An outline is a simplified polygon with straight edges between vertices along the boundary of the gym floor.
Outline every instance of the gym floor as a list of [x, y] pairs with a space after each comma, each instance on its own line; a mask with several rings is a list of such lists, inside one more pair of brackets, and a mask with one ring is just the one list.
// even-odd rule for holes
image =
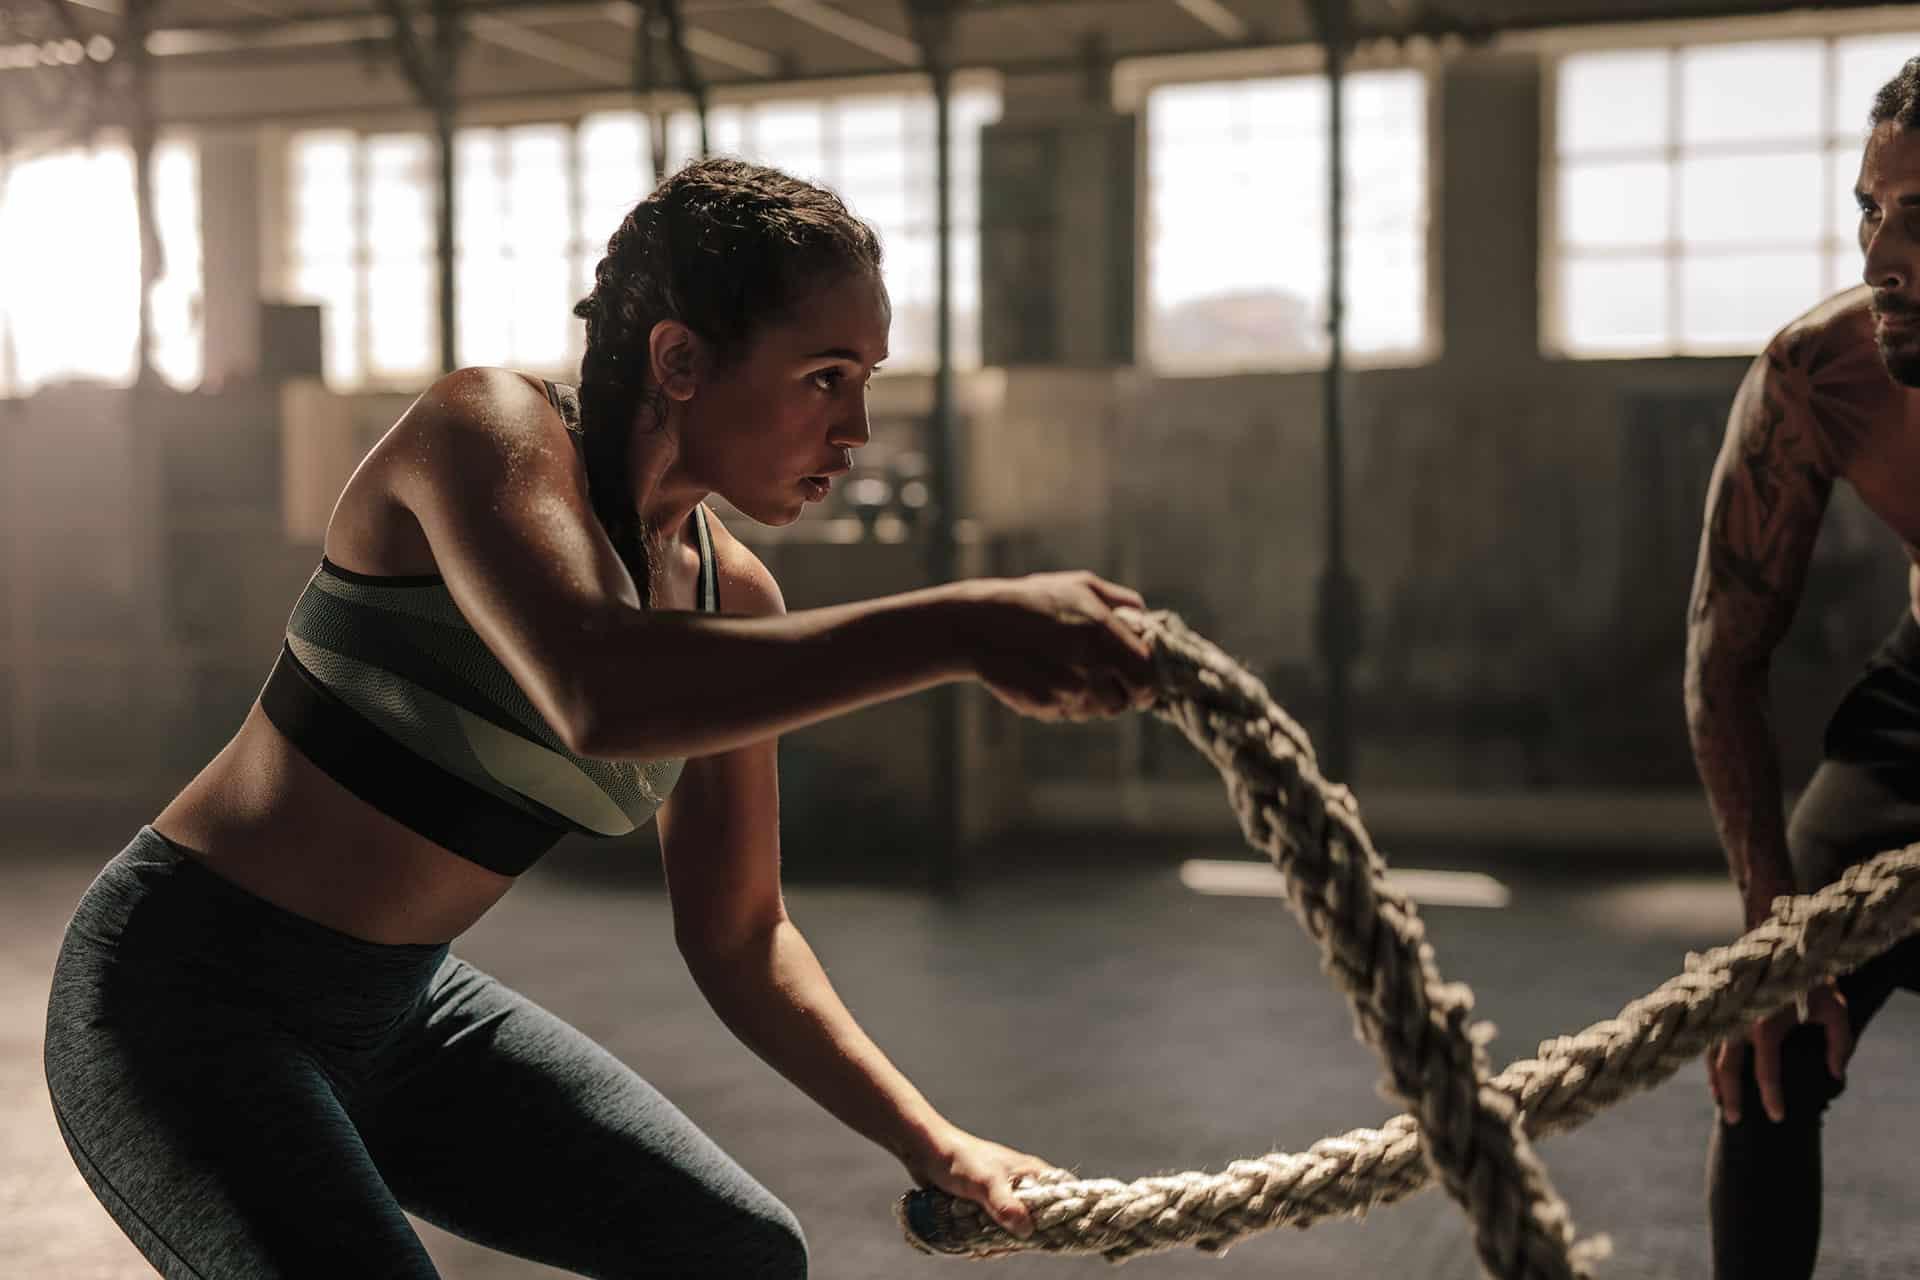
[[[1182, 885], [1181, 859], [1251, 857], [1226, 841], [1078, 873], [999, 872], [950, 903], [900, 889], [790, 885], [789, 907], [862, 1024], [956, 1123], [1096, 1177], [1203, 1168], [1381, 1121], [1392, 1111], [1373, 1092], [1380, 1071], [1283, 902], [1269, 898], [1200, 895]], [[1027, 1257], [971, 1264], [916, 1255], [899, 1239], [890, 1204], [908, 1185], [897, 1163], [833, 1121], [732, 1039], [699, 997], [674, 950], [663, 891], [593, 861], [623, 855], [573, 844], [556, 851], [455, 949], [581, 1027], [650, 1079], [795, 1210], [808, 1234], [816, 1276], [831, 1280], [973, 1274], [1067, 1278], [1109, 1275], [1102, 1260]], [[1607, 1015], [1679, 970], [1684, 954], [1730, 938], [1738, 920], [1724, 877], [1559, 875], [1543, 855], [1540, 866], [1497, 872], [1512, 894], [1506, 908], [1423, 907], [1443, 974], [1472, 984], [1480, 1013], [1498, 1024], [1497, 1063]], [[112, 849], [61, 849], [45, 844], [9, 852], [0, 928], [0, 1274], [40, 1280], [115, 1280], [152, 1274], [85, 1189], [59, 1141], [47, 1105], [39, 1058], [47, 977], [70, 908]], [[1701, 1066], [1540, 1148], [1582, 1234], [1610, 1234], [1615, 1252], [1602, 1275], [1641, 1278], [1706, 1276], [1702, 1159], [1711, 1113]], [[1824, 1278], [1861, 1280], [1913, 1276], [1920, 1242], [1910, 1183], [1920, 1166], [1920, 1005], [1897, 996], [1868, 1032], [1828, 1125]], [[1219, 1260], [1188, 1251], [1136, 1259], [1127, 1274], [1148, 1277], [1477, 1277], [1463, 1215], [1432, 1190], [1366, 1219], [1255, 1237]], [[559, 1274], [418, 1226], [448, 1280], [515, 1280]], [[1397, 850], [1397, 865], [1422, 865], [1418, 851]]]

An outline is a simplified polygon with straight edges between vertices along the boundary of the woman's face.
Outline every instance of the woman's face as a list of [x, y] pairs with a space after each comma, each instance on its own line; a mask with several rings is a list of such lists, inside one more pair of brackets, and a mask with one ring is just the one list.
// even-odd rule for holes
[[786, 320], [764, 326], [738, 360], [726, 368], [702, 370], [695, 393], [684, 402], [678, 461], [682, 470], [753, 519], [766, 525], [787, 525], [798, 518], [807, 502], [824, 500], [834, 478], [852, 467], [853, 453], [871, 438], [865, 394], [873, 370], [887, 358], [891, 307], [879, 275], [857, 269], [826, 280], [801, 298]]

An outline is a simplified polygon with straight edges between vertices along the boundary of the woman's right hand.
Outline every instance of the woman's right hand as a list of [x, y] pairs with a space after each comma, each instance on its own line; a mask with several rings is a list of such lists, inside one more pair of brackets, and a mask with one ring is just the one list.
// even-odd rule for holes
[[1114, 613], [1119, 607], [1145, 608], [1139, 594], [1087, 572], [1060, 572], [973, 582], [975, 606], [969, 613], [965, 639], [973, 673], [1003, 704], [1024, 715], [1048, 721], [1081, 721], [1149, 707], [1157, 696], [1149, 645], [1142, 634]]

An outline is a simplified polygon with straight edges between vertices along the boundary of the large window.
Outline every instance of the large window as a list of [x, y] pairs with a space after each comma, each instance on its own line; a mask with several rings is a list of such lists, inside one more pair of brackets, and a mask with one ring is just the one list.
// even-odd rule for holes
[[[457, 355], [462, 363], [507, 365], [545, 373], [566, 373], [577, 365], [584, 334], [570, 307], [591, 287], [593, 270], [623, 215], [654, 186], [649, 123], [636, 113], [610, 111], [571, 124], [463, 130], [456, 137]], [[413, 384], [431, 376], [438, 359], [438, 310], [434, 240], [435, 164], [426, 136], [304, 133], [292, 140], [290, 291], [325, 306], [326, 376], [336, 387]], [[882, 237], [894, 310], [893, 367], [929, 366], [934, 360], [935, 193], [933, 104], [923, 95], [876, 95], [715, 107], [708, 118], [712, 150], [768, 163], [833, 187]], [[978, 135], [999, 112], [996, 94], [964, 90], [953, 100], [955, 358], [963, 365], [978, 363]], [[689, 112], [668, 121], [667, 166], [678, 167], [696, 154], [697, 130]]]
[[324, 372], [328, 382], [343, 388], [375, 383], [414, 383], [431, 374], [438, 363], [437, 272], [435, 264], [435, 167], [431, 140], [419, 134], [356, 135], [344, 133], [306, 133], [293, 138], [289, 166], [291, 185], [290, 292], [323, 307]]
[[[1328, 82], [1321, 76], [1161, 86], [1147, 98], [1149, 210], [1147, 345], [1153, 365], [1175, 373], [1310, 366], [1325, 363], [1328, 347]], [[1413, 71], [1355, 73], [1346, 81], [1347, 281], [1346, 341], [1362, 362], [1417, 361], [1428, 347], [1427, 276], [1428, 182], [1424, 76]]]
[[456, 163], [458, 189], [456, 239], [458, 247], [456, 289], [458, 356], [464, 364], [499, 365], [551, 372], [578, 361], [577, 323], [569, 311], [581, 295], [575, 276], [573, 131], [553, 125], [503, 130], [467, 130], [458, 137]]
[[[122, 143], [44, 152], [0, 164], [0, 396], [25, 395], [46, 383], [70, 378], [129, 384], [136, 374], [140, 291], [140, 243], [131, 150]], [[197, 150], [185, 143], [162, 143], [153, 160], [154, 211], [163, 264], [152, 298], [152, 355], [157, 373], [182, 389], [199, 383], [202, 367], [200, 300], [202, 286]]]
[[1548, 281], [1544, 329], [1550, 348], [1582, 356], [1738, 353], [1756, 349], [1777, 329], [1818, 300], [1861, 280], [1853, 188], [1873, 94], [1920, 46], [1920, 35], [1763, 41], [1572, 55], [1557, 64], [1555, 165], [1549, 175]]

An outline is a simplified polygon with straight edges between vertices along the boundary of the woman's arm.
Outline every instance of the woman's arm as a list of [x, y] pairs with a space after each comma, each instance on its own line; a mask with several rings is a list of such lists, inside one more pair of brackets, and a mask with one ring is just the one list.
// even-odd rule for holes
[[1151, 684], [1144, 648], [1116, 618], [1095, 580], [960, 583], [794, 615], [747, 618], [644, 611], [621, 563], [593, 515], [572, 448], [544, 396], [516, 374], [494, 370], [461, 370], [442, 379], [412, 406], [376, 451], [392, 496], [418, 522], [457, 606], [569, 747], [586, 756], [645, 759], [716, 754], [889, 698], [981, 673], [987, 654], [1000, 666], [995, 690], [1036, 707], [1119, 709]]
[[[980, 1140], [946, 1121], [861, 1028], [835, 991], [817, 957], [785, 911], [779, 883], [779, 805], [775, 741], [767, 740], [708, 757], [690, 759], [658, 819], [678, 946], [707, 1001], [741, 1042], [846, 1125], [891, 1153], [914, 1175], [986, 1206], [1007, 1228], [1025, 1236], [1031, 1225], [1011, 1190], [1013, 1175], [1045, 1169], [1046, 1163]], [[754, 556], [735, 544], [739, 572], [729, 582], [729, 605], [769, 617], [785, 613], [776, 584]]]

